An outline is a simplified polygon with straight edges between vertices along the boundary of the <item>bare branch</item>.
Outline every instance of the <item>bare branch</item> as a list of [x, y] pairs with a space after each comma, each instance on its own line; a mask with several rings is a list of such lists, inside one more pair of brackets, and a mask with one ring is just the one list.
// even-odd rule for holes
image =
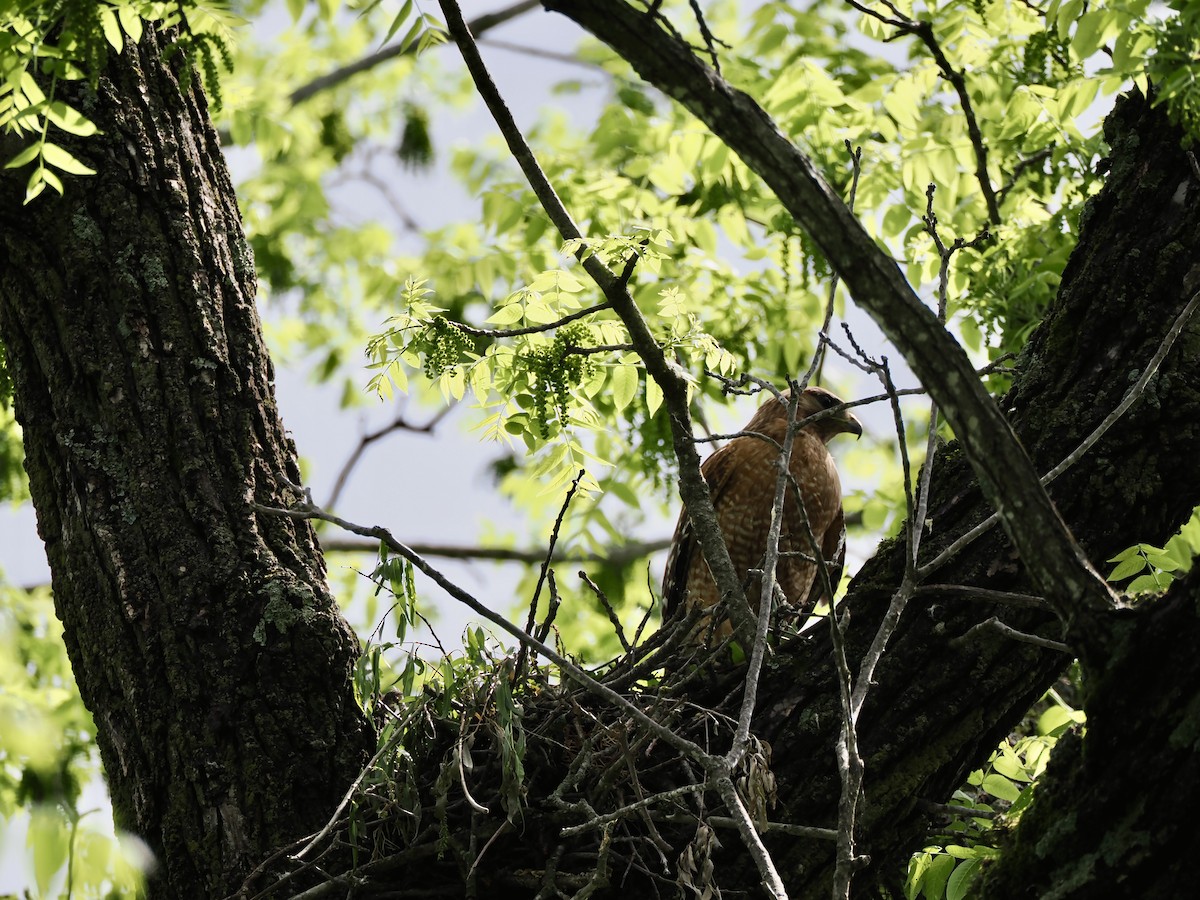
[[1032, 595], [980, 588], [968, 585], [919, 585], [913, 593], [918, 596], [946, 596], [1004, 604], [1016, 607], [1038, 609], [1049, 612], [1050, 608], [1043, 598]]
[[[1164, 337], [1158, 349], [1137, 380], [1128, 390], [1121, 401], [1097, 427], [1067, 457], [1039, 479], [1043, 485], [1047, 485], [1081, 459], [1126, 412], [1140, 398], [1193, 313], [1200, 298], [1200, 291], [1196, 291], [1189, 300]], [[994, 513], [986, 519], [954, 541], [933, 559], [918, 569], [918, 577], [924, 579], [950, 561], [967, 546], [1000, 521], [1000, 514]]]
[[436, 413], [431, 419], [420, 425], [415, 425], [407, 420], [403, 413], [398, 414], [391, 423], [373, 432], [368, 432], [361, 436], [358, 444], [344, 463], [337, 477], [326, 505], [330, 508], [334, 508], [353, 470], [357, 465], [369, 445], [393, 432], [401, 430], [416, 434], [432, 434], [437, 425], [449, 414], [454, 406], [448, 405]]
[[[577, 255], [584, 270], [593, 278], [623, 323], [650, 376], [660, 385], [671, 422], [674, 449], [680, 465], [680, 492], [705, 559], [726, 605], [735, 631], [747, 647], [752, 643], [754, 621], [719, 528], [707, 485], [700, 473], [700, 460], [692, 440], [687, 382], [678, 366], [666, 357], [625, 285], [601, 260], [581, 248]], [[564, 240], [583, 241], [582, 234], [539, 165], [485, 67], [456, 3], [451, 0], [439, 0], [451, 35], [457, 43], [478, 90], [533, 191]]]
[[735, 825], [758, 869], [768, 893], [777, 900], [786, 900], [787, 895], [786, 889], [769, 853], [763, 844], [760, 836], [730, 778], [726, 775], [716, 780], [715, 787], [732, 816]]
[[984, 198], [990, 222], [998, 226], [1002, 221], [998, 200], [987, 169], [988, 150], [980, 131], [963, 72], [951, 65], [934, 33], [932, 23], [925, 21], [909, 23], [903, 30], [915, 34], [929, 50], [943, 76], [955, 90], [966, 121], [968, 136], [974, 152], [976, 164], [976, 178]]
[[[759, 677], [765, 653], [772, 613], [778, 592], [777, 569], [785, 499], [790, 479], [790, 461], [800, 424], [797, 419], [801, 385], [792, 384], [788, 404], [788, 420], [780, 453], [776, 458], [777, 474], [764, 559], [762, 566], [757, 628], [745, 679], [745, 684], [737, 728], [726, 761], [730, 768], [736, 768], [745, 753], [749, 739], [751, 723], [756, 703]], [[798, 494], [796, 501], [800, 509], [804, 506], [803, 496]], [[814, 537], [812, 542], [817, 553], [819, 549]]]
[[350, 532], [378, 540], [395, 553], [407, 559], [442, 588], [450, 596], [558, 666], [563, 675], [628, 714], [670, 746], [707, 768], [713, 764], [713, 758], [697, 745], [663, 726], [625, 698], [598, 681], [574, 663], [485, 605], [445, 576], [410, 548], [400, 542], [385, 527], [359, 525], [327, 512], [308, 500], [288, 509], [277, 508], [255, 503], [254, 508], [261, 513], [299, 519], [317, 519], [329, 522]]
[[579, 570], [578, 575], [593, 592], [603, 605], [616, 634], [624, 650], [628, 653], [633, 649], [626, 637], [622, 624], [616, 612], [604, 591], [594, 583], [585, 571]]
[[[531, 601], [525, 631], [530, 634], [534, 633], [538, 601], [552, 561], [560, 530], [571, 502], [586, 471], [581, 468], [572, 482], [553, 525], [548, 548], [544, 557]], [[527, 646], [523, 644], [518, 654], [515, 670], [519, 678], [524, 673], [527, 655]]]
[[996, 617], [991, 617], [983, 622], [976, 624], [961, 635], [948, 641], [950, 646], [960, 648], [968, 644], [971, 640], [991, 631], [1021, 642], [1057, 651], [1072, 656], [1076, 654], [1066, 643], [1019, 631], [1005, 624]]
[[481, 33], [477, 28], [471, 26], [472, 33], [476, 35], [478, 42], [486, 46], [529, 57], [538, 58], [569, 65], [580, 67], [605, 76], [609, 74], [602, 66], [574, 55], [549, 50], [542, 48], [491, 38], [486, 39], [478, 38]]
[[1014, 167], [1008, 180], [997, 193], [997, 200], [1002, 203], [1007, 194], [1015, 187], [1021, 175], [1027, 170], [1042, 163], [1052, 155], [1054, 149], [1053, 145], [1034, 153], [1027, 157], [1020, 160]]
[[449, 325], [470, 336], [491, 339], [512, 337], [547, 332], [598, 312], [611, 308], [611, 303], [606, 301], [588, 308], [576, 311], [548, 324], [540, 324], [510, 329], [489, 329], [473, 327], [460, 322], [448, 321]]
[[706, 784], [689, 784], [670, 790], [651, 795], [606, 814], [597, 817], [581, 824], [560, 829], [560, 837], [569, 837], [602, 827], [626, 817], [632, 813], [647, 809], [648, 807], [707, 789]]
[[[819, 385], [824, 365], [826, 344], [835, 306], [836, 293], [840, 280], [835, 270], [830, 279], [823, 321], [819, 333], [819, 339], [809, 368], [804, 377], [805, 385], [814, 377]], [[857, 191], [861, 174], [861, 163], [862, 151], [861, 147], [854, 148], [848, 138], [844, 143], [851, 160], [852, 176], [847, 206], [852, 212], [855, 206]]]
[[[415, 52], [415, 44], [393, 44], [352, 63], [312, 80], [293, 91], [289, 98], [292, 105], [299, 105], [319, 93], [332, 88], [356, 75], [396, 58]], [[480, 16], [472, 20], [469, 26], [474, 34], [479, 35], [516, 17], [540, 6], [539, 0], [522, 0], [510, 7]]]
[[993, 810], [980, 810], [960, 805], [936, 803], [931, 801], [923, 800], [918, 803], [926, 811], [970, 818], [995, 819], [1001, 816], [1001, 813]]
[[[545, 557], [545, 549], [529, 549], [420, 543], [409, 543], [410, 549], [423, 556], [453, 559], [540, 564]], [[553, 557], [553, 562], [576, 563], [606, 563], [616, 566], [623, 566], [668, 548], [671, 542], [669, 537], [616, 546], [599, 552], [567, 551], [558, 550]], [[322, 549], [326, 552], [338, 552], [375, 553], [378, 548], [378, 541], [341, 538], [322, 538]]]

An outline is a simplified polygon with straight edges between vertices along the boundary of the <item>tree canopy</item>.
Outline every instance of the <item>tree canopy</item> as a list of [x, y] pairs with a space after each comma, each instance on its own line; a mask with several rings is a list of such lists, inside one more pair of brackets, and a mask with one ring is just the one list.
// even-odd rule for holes
[[[379, 2], [58, 2], [1, 8], [0, 498], [36, 504], [55, 589], [0, 586], [0, 815], [26, 813], [34, 892], [137, 894], [144, 867], [158, 896], [431, 893], [587, 896], [628, 886], [707, 897], [729, 889], [782, 895], [1009, 896], [1021, 889], [1079, 897], [1104, 879], [1170, 892], [1189, 844], [1183, 808], [1198, 783], [1186, 757], [1200, 672], [1180, 656], [1195, 622], [1191, 559], [1200, 548], [1195, 429], [1200, 168], [1189, 148], [1199, 132], [1200, 4], [1042, 2], [763, 4], [546, 0], [479, 10]], [[834, 386], [871, 423], [864, 442], [840, 452], [853, 561], [838, 602], [801, 631], [760, 632], [717, 530], [698, 461], [761, 396], [809, 381]], [[370, 442], [412, 426], [407, 397], [443, 432], [447, 407], [479, 438], [478, 465], [521, 517], [484, 546], [416, 547], [428, 510], [406, 508], [389, 521], [356, 521], [336, 503], [315, 504], [274, 406], [272, 358], [340, 389], [344, 408], [397, 407], [394, 424], [364, 436], [343, 476]], [[737, 640], [706, 661], [657, 615], [658, 549], [682, 497], [728, 608]], [[521, 132], [488, 71], [492, 52], [558, 56], [580, 73], [551, 86], [535, 124]], [[518, 561], [524, 576], [499, 610], [446, 577], [429, 561], [440, 554]], [[479, 202], [472, 218], [427, 227], [405, 198], [434, 165]], [[1132, 759], [1178, 773], [1156, 813], [1110, 786]], [[422, 622], [444, 597], [469, 605], [481, 624], [432, 651]], [[121, 837], [91, 828], [79, 792], [103, 764]], [[522, 23], [555, 13], [580, 26], [570, 52], [521, 43]], [[483, 104], [498, 127], [446, 148], [438, 125], [469, 104]], [[351, 553], [371, 577], [328, 578], [313, 526], [329, 553]], [[365, 190], [386, 217], [356, 214]], [[1064, 815], [1089, 827], [1054, 832]]]

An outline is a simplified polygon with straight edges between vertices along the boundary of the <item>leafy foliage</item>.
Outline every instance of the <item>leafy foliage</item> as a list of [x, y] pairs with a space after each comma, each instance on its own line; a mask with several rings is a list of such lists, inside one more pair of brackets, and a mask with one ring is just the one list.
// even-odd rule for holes
[[22, 821], [27, 828], [28, 861], [40, 896], [51, 896], [52, 886], [70, 882], [77, 891], [93, 896], [136, 896], [149, 858], [141, 843], [131, 836], [115, 836], [79, 807], [82, 786], [99, 775], [99, 764], [93, 741], [94, 727], [75, 685], [48, 590], [24, 591], [0, 585], [0, 716], [0, 824], [12, 835]]
[[1159, 593], [1166, 590], [1172, 582], [1182, 577], [1191, 570], [1196, 556], [1200, 554], [1200, 509], [1194, 511], [1188, 522], [1161, 548], [1145, 543], [1138, 543], [1108, 560], [1117, 564], [1109, 574], [1107, 580], [1115, 583], [1133, 578], [1124, 588], [1127, 594]]
[[[905, 887], [905, 899], [959, 900], [971, 896], [982, 862], [999, 855], [1004, 834], [1012, 829], [1033, 797], [1038, 777], [1042, 774], [1057, 741], [1067, 730], [1082, 726], [1086, 716], [1052, 689], [1034, 708], [1020, 730], [1000, 744], [984, 768], [971, 772], [966, 784], [952, 795], [936, 841], [913, 855], [909, 862]], [[1078, 667], [1065, 685], [1070, 693], [1078, 688]], [[971, 815], [971, 809], [981, 813], [977, 816]]]
[[182, 59], [181, 71], [185, 80], [190, 79], [192, 64], [200, 66], [206, 90], [219, 107], [222, 94], [218, 60], [228, 69], [232, 61], [227, 39], [232, 18], [219, 2], [163, 2], [159, 0], [58, 0], [46, 3], [9, 3], [0, 9], [0, 129], [31, 137], [28, 145], [5, 164], [9, 169], [35, 165], [27, 183], [26, 202], [32, 201], [49, 186], [61, 195], [64, 189], [61, 175], [89, 175], [95, 172], [54, 140], [54, 129], [84, 138], [95, 133], [96, 127], [85, 114], [55, 96], [58, 83], [85, 79], [95, 85], [110, 53], [120, 53], [126, 40], [138, 43], [147, 25], [174, 35], [169, 50]]

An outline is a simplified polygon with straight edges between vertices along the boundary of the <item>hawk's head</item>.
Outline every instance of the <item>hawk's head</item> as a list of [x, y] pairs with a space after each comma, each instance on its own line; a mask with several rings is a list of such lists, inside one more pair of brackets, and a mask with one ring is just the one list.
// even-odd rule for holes
[[[823, 413], [820, 418], [805, 427], [826, 442], [839, 433], [850, 433], [859, 438], [862, 434], [862, 425], [846, 406], [844, 401], [823, 387], [809, 387], [803, 391], [799, 399], [797, 415], [800, 420]], [[786, 425], [790, 392], [784, 392], [780, 398], [771, 398], [762, 406], [747, 427], [748, 431], [765, 431], [768, 424]]]

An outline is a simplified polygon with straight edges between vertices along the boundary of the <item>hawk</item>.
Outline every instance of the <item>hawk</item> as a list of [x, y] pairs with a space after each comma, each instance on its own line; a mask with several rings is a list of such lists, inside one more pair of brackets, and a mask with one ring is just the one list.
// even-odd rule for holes
[[[751, 609], [757, 610], [762, 582], [749, 570], [761, 568], [766, 550], [778, 472], [776, 464], [788, 426], [788, 394], [766, 400], [743, 430], [767, 436], [771, 441], [744, 433], [711, 455], [701, 467], [735, 570], [741, 575]], [[839, 475], [826, 445], [838, 433], [862, 434], [862, 424], [845, 408], [802, 428], [795, 435], [789, 468], [802, 497], [808, 521], [825, 561], [829, 564], [831, 584], [837, 585], [844, 557], [845, 532]], [[679, 517], [663, 581], [664, 620], [694, 608], [708, 609], [719, 601], [719, 592], [695, 538], [685, 508]], [[823, 593], [797, 502], [796, 488], [790, 485], [786, 493], [776, 576], [790, 611], [797, 616], [809, 613]], [[798, 398], [798, 421], [821, 411], [843, 406], [843, 401], [824, 388], [809, 387]], [[732, 633], [727, 620], [713, 630], [714, 640]], [[711, 628], [706, 617], [698, 634]]]

